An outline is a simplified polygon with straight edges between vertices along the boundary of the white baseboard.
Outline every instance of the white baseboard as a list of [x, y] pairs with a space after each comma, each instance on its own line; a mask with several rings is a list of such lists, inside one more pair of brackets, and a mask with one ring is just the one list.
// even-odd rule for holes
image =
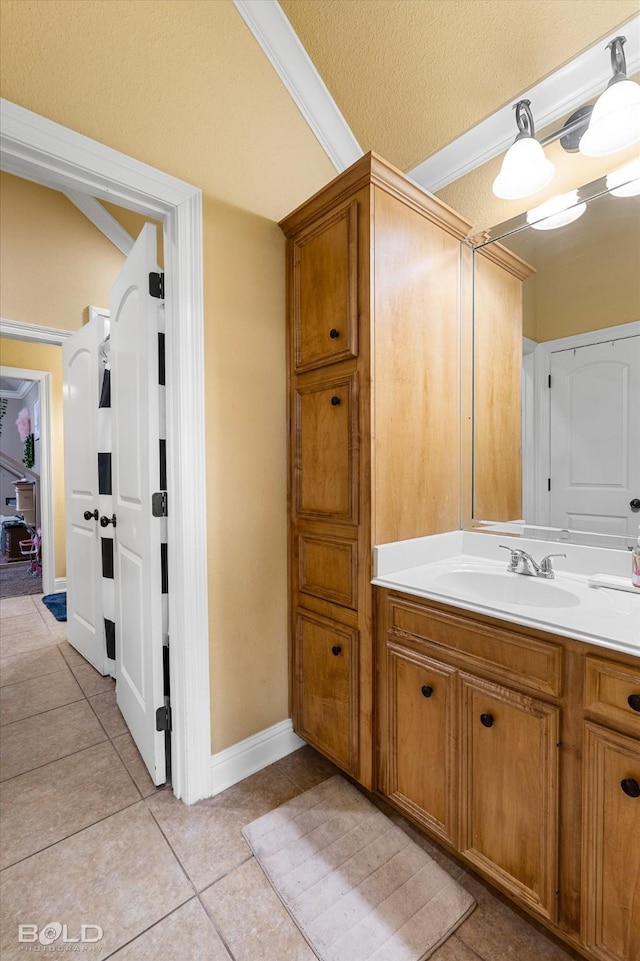
[[66, 577], [58, 577], [60, 578], [55, 578], [54, 583], [54, 592], [59, 592], [66, 591], [67, 587]]
[[305, 745], [306, 742], [299, 738], [293, 731], [291, 719], [286, 719], [211, 756], [210, 769], [210, 796], [215, 795]]

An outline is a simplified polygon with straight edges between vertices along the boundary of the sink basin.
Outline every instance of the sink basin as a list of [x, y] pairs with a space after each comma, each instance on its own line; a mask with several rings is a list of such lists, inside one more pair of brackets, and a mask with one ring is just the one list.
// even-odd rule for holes
[[579, 596], [549, 580], [502, 571], [456, 570], [436, 575], [433, 582], [434, 588], [439, 589], [444, 593], [452, 593], [470, 596], [489, 603], [503, 603], [513, 605], [547, 608], [563, 608], [579, 606], [581, 602]]

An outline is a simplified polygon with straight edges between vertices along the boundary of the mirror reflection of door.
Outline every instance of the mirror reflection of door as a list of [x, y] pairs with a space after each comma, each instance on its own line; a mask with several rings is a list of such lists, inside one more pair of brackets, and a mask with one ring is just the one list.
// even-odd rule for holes
[[640, 335], [551, 353], [550, 422], [550, 526], [575, 530], [632, 536], [637, 529], [640, 517], [631, 506], [634, 499], [640, 496]]

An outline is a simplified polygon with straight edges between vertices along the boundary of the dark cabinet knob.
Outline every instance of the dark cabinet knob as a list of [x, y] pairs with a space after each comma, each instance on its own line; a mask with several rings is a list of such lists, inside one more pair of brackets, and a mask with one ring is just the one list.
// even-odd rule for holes
[[338, 656], [341, 653], [342, 649], [339, 645], [334, 645], [331, 650], [331, 651], [334, 656]]
[[640, 498], [633, 498], [630, 502], [630, 507], [633, 512], [639, 512], [640, 510]]
[[632, 798], [640, 797], [640, 784], [633, 778], [625, 778], [620, 783], [621, 788], [626, 795]]
[[332, 328], [329, 333], [329, 335], [331, 339], [335, 339], [339, 338], [340, 334], [338, 330], [334, 328]]
[[426, 698], [430, 698], [433, 693], [433, 687], [429, 685], [423, 685], [421, 688], [422, 695]]
[[332, 406], [336, 406], [340, 405], [341, 401], [340, 397], [336, 396], [332, 396], [331, 401]]
[[98, 520], [99, 514], [97, 508], [93, 511], [85, 510], [83, 515], [85, 520], [88, 521], [91, 519]]
[[629, 707], [634, 711], [640, 713], [640, 694], [634, 694], [629, 695], [627, 700]]
[[116, 516], [115, 514], [110, 518], [105, 515], [100, 516], [100, 523], [101, 527], [106, 528], [109, 524], [113, 524], [114, 529], [116, 526]]
[[489, 728], [493, 726], [494, 720], [493, 716], [489, 713], [484, 713], [480, 715], [480, 719], [481, 723], [484, 727]]

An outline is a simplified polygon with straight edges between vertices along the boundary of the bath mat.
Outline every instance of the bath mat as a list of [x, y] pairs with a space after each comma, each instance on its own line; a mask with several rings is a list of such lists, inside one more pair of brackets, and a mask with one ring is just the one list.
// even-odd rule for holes
[[67, 621], [67, 597], [66, 592], [60, 592], [49, 594], [42, 597], [42, 601], [58, 621]]
[[309, 945], [322, 961], [425, 961], [475, 908], [475, 900], [422, 849], [341, 776], [335, 776], [252, 822], [242, 832], [262, 869]]

